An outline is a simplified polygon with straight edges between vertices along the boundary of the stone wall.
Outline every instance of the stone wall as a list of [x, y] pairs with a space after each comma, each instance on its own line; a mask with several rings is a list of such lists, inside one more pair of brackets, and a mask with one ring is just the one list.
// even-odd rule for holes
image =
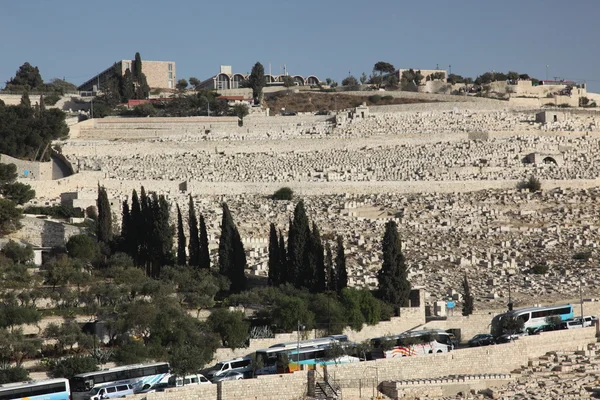
[[357, 381], [363, 378], [375, 378], [379, 381], [430, 378], [440, 377], [457, 374], [484, 374], [507, 373], [524, 364], [531, 358], [538, 357], [550, 351], [570, 351], [584, 348], [587, 344], [596, 342], [596, 327], [579, 329], [545, 332], [539, 335], [522, 337], [508, 344], [462, 349], [445, 353], [420, 356], [388, 359], [381, 359], [354, 364], [346, 364], [327, 367], [330, 376], [343, 382]]
[[52, 162], [38, 162], [18, 159], [7, 155], [1, 154], [0, 157], [0, 162], [4, 164], [15, 164], [17, 168], [17, 177], [21, 179], [34, 180], [52, 180]]
[[[361, 384], [363, 397], [370, 397], [371, 389], [367, 382], [377, 382], [412, 379], [435, 378], [461, 374], [503, 374], [527, 363], [530, 359], [541, 356], [551, 351], [571, 351], [585, 348], [587, 344], [596, 342], [596, 327], [582, 329], [547, 332], [533, 336], [521, 338], [509, 344], [458, 350], [448, 353], [390, 359], [384, 359], [327, 367], [329, 376], [341, 385], [344, 399], [357, 394]], [[280, 400], [301, 398], [307, 393], [308, 371], [300, 371], [292, 374], [260, 376], [256, 379], [222, 382], [215, 385], [199, 385], [147, 396], [147, 400], [204, 399], [231, 400], [238, 399], [253, 399]], [[140, 395], [127, 398], [141, 400], [145, 397]]]
[[9, 238], [22, 240], [34, 246], [43, 247], [47, 247], [64, 246], [68, 239], [72, 236], [80, 233], [80, 228], [75, 226], [63, 224], [65, 223], [29, 216], [25, 216], [21, 221], [22, 229], [7, 236]]

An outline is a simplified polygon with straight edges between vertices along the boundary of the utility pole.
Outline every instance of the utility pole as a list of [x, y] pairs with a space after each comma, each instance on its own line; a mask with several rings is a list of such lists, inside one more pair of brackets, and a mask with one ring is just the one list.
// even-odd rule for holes
[[583, 305], [582, 288], [582, 278], [580, 277], [579, 287], [580, 303], [580, 309], [582, 321], [582, 325], [583, 323]]
[[508, 308], [509, 311], [512, 311], [513, 307], [511, 294], [510, 275], [511, 274], [507, 275], [507, 279], [509, 295]]
[[548, 75], [549, 77], [548, 73], [549, 65], [546, 65], [546, 80], [548, 80]]

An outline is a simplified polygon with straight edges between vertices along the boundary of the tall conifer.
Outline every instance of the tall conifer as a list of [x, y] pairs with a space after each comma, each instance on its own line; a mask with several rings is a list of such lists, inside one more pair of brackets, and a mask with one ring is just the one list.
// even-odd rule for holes
[[333, 261], [333, 257], [330, 243], [327, 241], [326, 248], [325, 266], [326, 270], [326, 286], [328, 291], [333, 291], [333, 292], [337, 291], [337, 283], [335, 275], [335, 267]]
[[311, 234], [311, 249], [315, 262], [315, 275], [314, 279], [315, 285], [313, 289], [315, 293], [323, 293], [326, 289], [326, 277], [325, 260], [324, 249], [319, 230], [315, 222], [313, 222], [313, 228]]
[[472, 314], [474, 309], [474, 299], [471, 293], [469, 284], [466, 273], [463, 280], [463, 300], [462, 315], [467, 316]]
[[200, 222], [199, 243], [199, 247], [200, 251], [199, 256], [199, 265], [201, 269], [206, 269], [206, 270], [210, 269], [210, 252], [208, 238], [207, 230], [205, 220], [203, 214], [200, 214]]
[[405, 263], [405, 259], [402, 252], [400, 239], [395, 221], [390, 220], [386, 225], [382, 246], [383, 254], [382, 268], [378, 272], [377, 276], [379, 284], [379, 295], [381, 299], [389, 303], [397, 308], [408, 306], [411, 287], [408, 278], [408, 271]]
[[306, 255], [306, 248], [310, 239], [310, 228], [303, 201], [301, 199], [296, 205], [294, 212], [294, 217], [290, 229], [288, 239], [288, 275], [290, 283], [297, 287], [306, 286], [302, 281], [306, 274], [305, 269], [308, 267], [305, 265]]
[[280, 263], [278, 267], [278, 280], [279, 284], [284, 284], [289, 282], [287, 274], [288, 265], [286, 247], [285, 242], [285, 238], [283, 234], [280, 229], [279, 234], [279, 261]]
[[342, 237], [337, 235], [337, 245], [335, 261], [335, 265], [336, 289], [339, 294], [342, 290], [348, 286], [348, 276], [347, 272], [346, 263], [345, 251]]
[[127, 200], [122, 201], [122, 212], [121, 235], [121, 251], [127, 254], [131, 254], [131, 236], [130, 232], [132, 228], [131, 219], [131, 215], [129, 207]]
[[132, 201], [130, 215], [130, 222], [128, 232], [128, 241], [130, 250], [128, 253], [132, 258], [137, 266], [141, 266], [141, 261], [139, 255], [141, 229], [143, 229], [143, 220], [140, 202], [135, 188], [132, 193]]
[[234, 223], [229, 209], [226, 203], [223, 203], [223, 213], [221, 225], [221, 234], [219, 244], [219, 270], [221, 274], [228, 277], [231, 283], [230, 290], [234, 293], [238, 293], [245, 289], [246, 285], [246, 278], [245, 274], [246, 262], [246, 258], [244, 248], [237, 228]]
[[192, 196], [190, 194], [189, 199], [188, 221], [189, 229], [189, 265], [192, 267], [200, 267], [200, 246], [198, 226], [198, 220], [197, 220], [195, 208]]
[[275, 286], [279, 284], [279, 268], [281, 264], [280, 255], [279, 240], [276, 228], [273, 222], [270, 225], [269, 245], [268, 249], [269, 253], [268, 264], [268, 284]]
[[97, 233], [97, 237], [98, 241], [102, 243], [109, 244], [112, 238], [112, 215], [109, 201], [107, 195], [106, 189], [98, 184], [98, 193], [97, 204], [98, 212]]
[[178, 242], [177, 251], [177, 265], [186, 265], [186, 257], [187, 259], [186, 250], [186, 239], [184, 231], [183, 222], [181, 212], [179, 205], [177, 205], [177, 238]]

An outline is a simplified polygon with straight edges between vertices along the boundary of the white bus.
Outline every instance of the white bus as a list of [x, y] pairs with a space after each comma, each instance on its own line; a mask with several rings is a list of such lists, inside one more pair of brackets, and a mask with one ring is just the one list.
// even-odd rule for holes
[[273, 345], [266, 349], [258, 350], [255, 353], [257, 365], [262, 367], [256, 370], [256, 375], [275, 374], [277, 371], [277, 355], [280, 353], [310, 347], [325, 347], [329, 346], [333, 343], [347, 343], [349, 338], [345, 335], [333, 335], [322, 338], [302, 341], [289, 342]]
[[453, 345], [449, 333], [442, 330], [432, 329], [428, 330], [422, 330], [405, 332], [401, 334], [393, 336], [375, 338], [371, 340], [371, 344], [372, 348], [370, 354], [371, 359], [384, 358], [390, 358], [447, 352], [453, 349]]
[[70, 387], [68, 379], [53, 379], [51, 380], [33, 382], [26, 382], [3, 385], [0, 389], [0, 400], [19, 400], [23, 399], [36, 400], [70, 400]]
[[523, 321], [523, 325], [522, 332], [532, 333], [537, 329], [545, 327], [549, 325], [548, 317], [559, 317], [562, 322], [574, 318], [573, 306], [570, 303], [565, 305], [561, 305], [538, 307], [525, 308], [511, 311], [495, 316], [492, 320], [491, 327], [491, 334], [497, 338], [506, 333], [506, 319], [518, 319]]
[[148, 383], [151, 386], [163, 380], [169, 373], [169, 364], [165, 362], [159, 363], [130, 365], [76, 375], [70, 380], [73, 400], [87, 400], [93, 393], [93, 389], [111, 383], [130, 384], [136, 391]]

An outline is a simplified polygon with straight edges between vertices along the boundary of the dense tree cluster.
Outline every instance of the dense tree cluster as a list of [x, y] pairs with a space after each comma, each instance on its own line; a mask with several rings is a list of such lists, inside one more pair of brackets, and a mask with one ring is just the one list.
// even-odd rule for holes
[[47, 96], [52, 96], [59, 93], [61, 95], [70, 92], [72, 93], [77, 91], [77, 87], [72, 83], [56, 78], [52, 79], [49, 83], [44, 83], [38, 67], [37, 66], [33, 66], [28, 62], [26, 62], [19, 67], [14, 77], [9, 80], [6, 84], [5, 90], [22, 93], [34, 91], [40, 93], [47, 93]]
[[252, 89], [253, 98], [256, 103], [262, 103], [263, 97], [263, 90], [266, 85], [266, 80], [265, 73], [263, 65], [259, 62], [256, 62], [251, 71], [250, 75], [248, 79], [247, 86]]
[[[335, 267], [330, 259], [327, 265], [325, 250], [318, 226], [313, 222], [311, 226], [305, 211], [304, 203], [301, 199], [295, 206], [294, 216], [290, 223], [286, 249], [284, 235], [277, 231], [272, 223], [270, 227], [269, 256], [269, 281], [270, 285], [290, 284], [298, 288], [306, 288], [314, 293], [320, 293], [329, 290], [339, 292], [347, 286], [347, 277], [343, 244], [340, 236], [337, 242], [337, 253]], [[335, 273], [330, 272], [335, 268]]]
[[64, 138], [68, 135], [69, 130], [65, 122], [65, 114], [61, 110], [55, 109], [44, 110], [39, 108], [35, 109], [30, 106], [26, 105], [28, 96], [23, 95], [24, 100], [21, 105], [7, 106], [0, 104], [0, 153], [17, 158], [39, 161], [48, 161], [50, 157], [50, 145], [53, 140]]

